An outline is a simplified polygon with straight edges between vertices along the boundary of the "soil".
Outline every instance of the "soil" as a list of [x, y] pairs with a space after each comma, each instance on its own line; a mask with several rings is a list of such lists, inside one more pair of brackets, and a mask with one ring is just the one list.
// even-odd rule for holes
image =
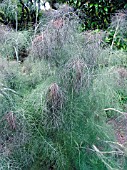
[[118, 143], [123, 144], [125, 144], [127, 141], [127, 115], [122, 115], [120, 116], [115, 119], [110, 120], [108, 123], [112, 125], [115, 132], [116, 140], [117, 138]]

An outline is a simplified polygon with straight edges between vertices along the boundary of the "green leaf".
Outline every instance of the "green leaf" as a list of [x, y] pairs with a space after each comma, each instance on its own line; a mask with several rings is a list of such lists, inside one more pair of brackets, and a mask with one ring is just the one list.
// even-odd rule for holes
[[90, 8], [93, 7], [93, 4], [90, 4]]
[[74, 4], [77, 4], [77, 0], [74, 0]]
[[80, 7], [81, 3], [81, 1], [78, 2], [78, 7]]
[[125, 4], [124, 9], [127, 9], [127, 4]]
[[108, 8], [106, 7], [103, 9], [107, 12], [108, 12]]
[[98, 8], [98, 4], [93, 5], [96, 7], [94, 8]]
[[105, 39], [106, 42], [110, 42], [110, 40], [107, 36]]

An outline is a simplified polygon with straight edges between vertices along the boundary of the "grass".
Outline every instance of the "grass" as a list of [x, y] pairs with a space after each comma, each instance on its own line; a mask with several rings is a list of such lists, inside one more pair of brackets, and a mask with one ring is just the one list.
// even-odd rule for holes
[[[51, 48], [50, 55], [45, 51], [39, 51], [39, 56], [36, 48], [33, 53], [29, 53], [29, 57], [21, 64], [11, 65], [12, 61], [8, 61], [10, 66], [4, 66], [0, 73], [1, 77], [0, 96], [0, 154], [1, 158], [0, 163], [0, 169], [4, 170], [8, 169], [13, 170], [19, 169], [24, 170], [39, 170], [43, 169], [47, 170], [52, 169], [59, 170], [93, 170], [123, 170], [127, 168], [126, 161], [126, 145], [121, 143], [117, 140], [113, 126], [106, 122], [121, 115], [116, 110], [126, 113], [126, 74], [126, 68], [127, 64], [125, 52], [115, 50], [108, 48], [102, 48], [90, 39], [89, 42], [82, 35], [75, 31], [74, 23], [69, 27], [67, 21], [63, 29], [60, 33], [61, 41], [64, 42], [58, 50], [56, 42], [55, 48]], [[62, 36], [62, 31], [66, 31], [66, 27], [70, 28], [67, 37]], [[46, 29], [52, 28], [50, 22]], [[11, 54], [9, 47], [7, 52]], [[53, 45], [47, 42], [50, 47]], [[48, 37], [51, 38], [50, 31]], [[25, 41], [21, 38], [22, 43]], [[53, 34], [54, 38], [57, 35]], [[31, 42], [30, 45], [29, 49], [31, 49]], [[34, 53], [38, 56], [33, 56]], [[14, 33], [11, 34], [13, 38]]]

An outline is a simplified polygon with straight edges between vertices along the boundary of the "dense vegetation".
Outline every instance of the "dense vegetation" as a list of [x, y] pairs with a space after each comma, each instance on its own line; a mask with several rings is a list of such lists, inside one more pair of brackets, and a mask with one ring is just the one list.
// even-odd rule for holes
[[[0, 25], [0, 121], [0, 170], [6, 170], [8, 169], [13, 170], [71, 170], [127, 170], [127, 160], [126, 145], [127, 137], [126, 133], [127, 91], [127, 48], [126, 44], [127, 34], [127, 27], [126, 14], [122, 15], [119, 13], [113, 16], [110, 25], [106, 31], [99, 30], [80, 32], [81, 24], [81, 18], [74, 12], [70, 12], [70, 8], [66, 6], [55, 11], [50, 11], [41, 16], [36, 15], [36, 23], [34, 27], [30, 25], [27, 27], [23, 27], [27, 20], [26, 9], [21, 12], [22, 20], [13, 10], [14, 16], [11, 10], [7, 14], [8, 18], [5, 19], [10, 22], [13, 21], [14, 27]], [[3, 3], [7, 7], [6, 0]], [[77, 5], [78, 1], [72, 4]], [[20, 21], [24, 22], [20, 25]], [[30, 22], [33, 22], [31, 18]]]
[[[49, 0], [51, 7], [56, 10], [60, 6], [56, 4], [59, 3], [65, 3], [65, 2], [73, 6], [77, 14], [81, 19], [82, 23], [82, 30], [91, 29], [104, 29], [108, 27], [111, 20], [111, 16], [117, 11], [122, 9], [123, 10], [127, 8], [127, 4], [126, 0], [89, 0], [91, 1], [83, 0], [71, 0], [67, 1], [61, 0], [55, 1], [57, 0]], [[18, 19], [19, 29], [30, 26], [31, 23], [35, 23], [34, 24], [38, 22], [41, 15], [42, 15], [41, 6], [43, 6], [46, 4], [40, 0], [33, 0], [35, 1], [29, 0], [18, 0], [20, 1], [12, 0], [2, 0], [2, 2], [0, 6], [0, 18], [1, 22], [6, 23], [4, 24], [11, 23], [13, 27], [16, 27], [16, 22], [14, 21]]]
[[88, 29], [104, 29], [108, 27], [111, 20], [111, 15], [112, 15], [118, 10], [122, 9], [126, 9], [126, 4], [127, 6], [126, 0], [92, 0], [88, 1], [80, 0], [69, 0], [69, 3], [75, 7], [77, 9], [78, 7], [79, 11], [79, 15], [81, 18], [83, 22], [83, 25], [82, 25], [85, 30]]

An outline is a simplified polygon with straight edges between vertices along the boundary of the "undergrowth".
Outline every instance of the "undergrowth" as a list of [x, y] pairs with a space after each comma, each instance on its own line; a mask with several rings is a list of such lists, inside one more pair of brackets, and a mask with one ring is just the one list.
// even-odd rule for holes
[[[54, 42], [55, 49], [47, 39], [52, 38], [50, 32], [47, 37], [41, 41], [46, 44], [50, 53], [40, 48], [34, 48], [34, 54], [38, 55], [33, 57], [33, 53], [29, 52], [29, 57], [22, 63], [14, 65], [10, 65], [12, 61], [7, 61], [9, 65], [5, 65], [0, 71], [1, 78], [0, 83], [0, 143], [0, 169], [3, 170], [9, 169], [14, 170], [18, 169], [25, 170], [39, 170], [43, 169], [47, 170], [51, 169], [66, 170], [99, 170], [123, 170], [127, 168], [126, 161], [126, 145], [119, 142], [116, 136], [112, 125], [108, 123], [111, 119], [114, 119], [126, 112], [126, 97], [127, 93], [126, 89], [127, 72], [126, 53], [108, 48], [103, 49], [97, 41], [93, 41], [92, 35], [87, 39], [84, 34], [80, 34], [72, 27], [74, 23], [68, 26], [69, 22], [65, 22], [63, 32], [67, 26], [71, 29], [67, 34], [66, 38], [62, 34], [59, 29], [54, 32], [53, 37], [58, 32], [61, 38], [59, 42]], [[117, 113], [117, 110], [122, 111]], [[31, 45], [28, 49], [31, 49]], [[8, 53], [10, 52], [8, 47]]]

